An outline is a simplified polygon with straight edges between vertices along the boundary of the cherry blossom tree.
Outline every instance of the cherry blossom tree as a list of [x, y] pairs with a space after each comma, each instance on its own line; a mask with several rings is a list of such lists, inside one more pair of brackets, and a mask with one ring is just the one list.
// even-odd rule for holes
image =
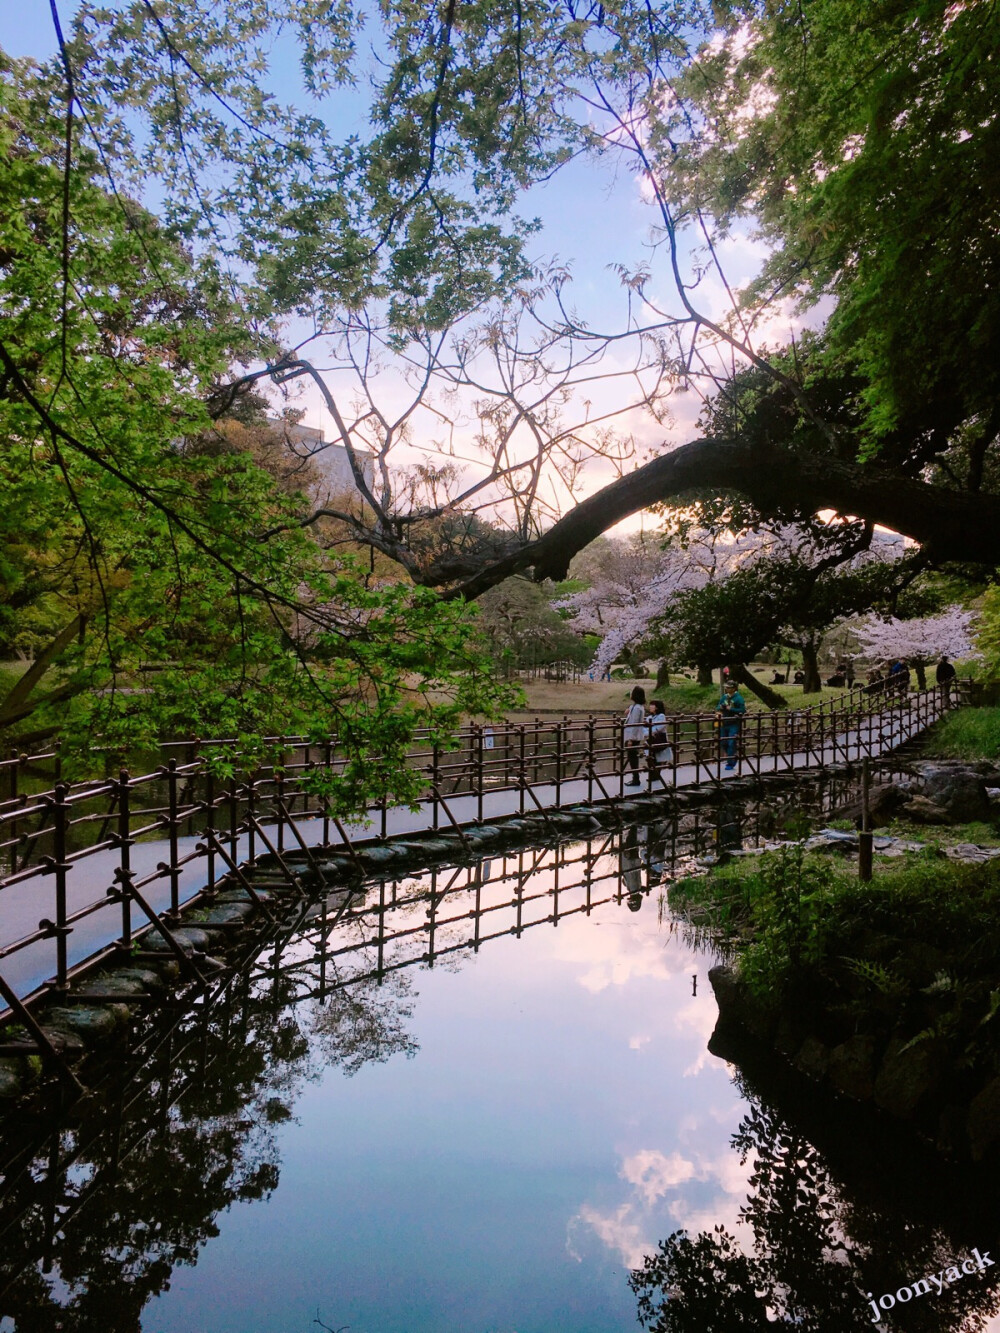
[[[685, 594], [707, 588], [765, 561], [771, 574], [760, 571], [766, 583], [773, 583], [773, 571], [787, 566], [801, 572], [835, 569], [841, 574], [855, 573], [869, 565], [899, 560], [903, 546], [873, 540], [871, 530], [858, 530], [854, 525], [772, 526], [734, 532], [724, 527], [698, 527], [673, 536], [660, 548], [636, 538], [603, 542], [583, 571], [590, 574], [589, 587], [558, 600], [556, 607], [570, 612], [574, 629], [603, 636], [592, 669], [600, 675], [621, 655], [641, 644], [667, 619]], [[842, 597], [813, 607], [814, 614], [801, 624], [774, 623], [772, 640], [793, 644], [814, 660], [821, 636], [835, 620], [841, 620], [857, 611], [858, 603]], [[705, 670], [718, 663], [705, 659]]]
[[638, 646], [648, 633], [652, 623], [665, 612], [679, 591], [704, 586], [730, 559], [716, 535], [706, 530], [695, 534], [684, 548], [674, 545], [664, 546], [636, 538], [603, 541], [589, 586], [554, 602], [556, 609], [569, 612], [574, 630], [601, 635], [601, 642], [590, 670], [599, 678], [623, 653]]
[[977, 618], [976, 613], [953, 604], [937, 615], [906, 620], [869, 616], [854, 628], [863, 655], [868, 659], [880, 662], [897, 659], [913, 664], [921, 689], [925, 684], [925, 668], [927, 663], [943, 655], [960, 660], [979, 658], [980, 654], [973, 641], [973, 628]]

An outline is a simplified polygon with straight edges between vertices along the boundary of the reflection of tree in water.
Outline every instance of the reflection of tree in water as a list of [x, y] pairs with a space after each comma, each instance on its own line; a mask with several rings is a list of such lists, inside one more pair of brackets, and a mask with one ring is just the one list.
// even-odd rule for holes
[[332, 992], [314, 1009], [310, 1024], [326, 1063], [339, 1066], [346, 1075], [351, 1076], [368, 1063], [383, 1063], [394, 1055], [401, 1053], [412, 1059], [419, 1046], [406, 1030], [405, 1023], [412, 1016], [413, 1005], [409, 978], [397, 972], [381, 981], [368, 980]]
[[[217, 1234], [216, 1215], [236, 1202], [263, 1199], [277, 1187], [280, 1162], [274, 1127], [288, 1118], [303, 1081], [332, 1063], [353, 1074], [369, 1061], [384, 1061], [398, 1051], [412, 1053], [414, 1044], [403, 1028], [409, 1008], [397, 1008], [404, 986], [333, 992], [324, 1006], [289, 1006], [292, 990], [280, 975], [262, 991], [244, 986], [208, 1011], [160, 1032], [159, 1049], [144, 1063], [74, 1108], [71, 1117], [42, 1134], [36, 1122], [5, 1126], [0, 1141], [0, 1315], [13, 1315], [19, 1333], [58, 1329], [82, 1333], [137, 1333], [148, 1299], [167, 1289], [174, 1266], [196, 1263], [200, 1247]], [[322, 1065], [311, 1061], [308, 1028], [315, 1033]]]
[[[732, 1142], [744, 1161], [754, 1160], [747, 1205], [740, 1212], [752, 1234], [752, 1253], [745, 1253], [735, 1237], [721, 1226], [692, 1238], [682, 1231], [673, 1233], [629, 1280], [639, 1302], [639, 1320], [656, 1333], [726, 1333], [730, 1330], [792, 1328], [806, 1333], [837, 1333], [874, 1326], [874, 1316], [865, 1293], [877, 1298], [966, 1257], [971, 1247], [990, 1248], [986, 1234], [964, 1236], [961, 1224], [946, 1231], [932, 1220], [902, 1220], [897, 1204], [873, 1203], [834, 1179], [822, 1155], [779, 1114], [755, 1099]], [[880, 1328], [974, 1333], [1000, 1306], [1000, 1288], [987, 1273], [967, 1276], [940, 1294], [921, 1295], [881, 1315]]]

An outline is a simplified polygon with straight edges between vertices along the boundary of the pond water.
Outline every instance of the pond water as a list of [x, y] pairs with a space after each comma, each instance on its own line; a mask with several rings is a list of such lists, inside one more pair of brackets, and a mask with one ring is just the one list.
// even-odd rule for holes
[[[93, 1101], [66, 1116], [3, 1127], [0, 1226], [0, 1328], [151, 1333], [304, 1333], [322, 1326], [351, 1333], [618, 1333], [638, 1326], [629, 1273], [675, 1231], [690, 1237], [666, 1251], [662, 1276], [675, 1293], [663, 1329], [798, 1328], [838, 1330], [873, 1326], [874, 1299], [979, 1250], [996, 1252], [997, 1208], [908, 1144], [894, 1162], [895, 1130], [881, 1135], [843, 1108], [825, 1114], [765, 1068], [742, 1073], [708, 1048], [718, 1013], [706, 974], [714, 959], [664, 908], [658, 881], [677, 854], [744, 837], [745, 811], [728, 808], [684, 826], [643, 828], [368, 887], [364, 900], [338, 922], [325, 909], [262, 955], [208, 1012], [154, 1020]], [[883, 1328], [992, 1329], [999, 1288], [989, 1269], [880, 1316]]]

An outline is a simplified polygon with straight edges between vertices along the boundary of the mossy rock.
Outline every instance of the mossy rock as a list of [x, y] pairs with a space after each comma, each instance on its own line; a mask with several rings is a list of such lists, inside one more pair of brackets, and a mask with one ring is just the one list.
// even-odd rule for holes
[[877, 1105], [898, 1118], [911, 1119], [918, 1107], [938, 1086], [945, 1070], [945, 1060], [942, 1052], [934, 1043], [927, 1041], [905, 1049], [908, 1043], [898, 1036], [891, 1039], [881, 1062], [874, 1084], [873, 1095]]
[[76, 1035], [87, 1043], [104, 1039], [112, 1035], [127, 1023], [130, 1015], [127, 1005], [113, 1003], [91, 1006], [84, 1005], [51, 1009], [45, 1016], [47, 1024], [60, 1031]]
[[244, 920], [253, 913], [253, 905], [245, 899], [241, 901], [234, 901], [215, 905], [203, 915], [199, 924], [205, 927], [209, 927], [213, 925], [226, 925]]
[[420, 844], [421, 850], [425, 856], [453, 855], [456, 848], [456, 841], [441, 837], [429, 839]]
[[380, 844], [369, 848], [365, 848], [362, 854], [367, 862], [375, 865], [397, 861], [405, 857], [407, 853], [405, 849], [397, 845], [389, 844]]
[[[173, 930], [173, 937], [181, 949], [188, 954], [198, 951], [203, 951], [208, 947], [209, 937], [206, 931], [194, 926], [184, 926]], [[149, 933], [143, 941], [143, 948], [151, 952], [173, 953], [172, 947], [163, 935], [154, 930]]]
[[[246, 890], [242, 888], [231, 888], [220, 892], [216, 899], [216, 906], [238, 903], [252, 907], [252, 902]], [[266, 898], [266, 891], [258, 886], [254, 886], [259, 897]]]
[[827, 1076], [836, 1089], [855, 1100], [864, 1101], [871, 1099], [873, 1093], [876, 1068], [876, 1040], [871, 1034], [858, 1034], [837, 1046], [830, 1053]]
[[828, 1069], [830, 1052], [825, 1043], [815, 1036], [809, 1036], [803, 1042], [795, 1058], [794, 1063], [799, 1070], [810, 1078], [820, 1081], [825, 1077]]
[[116, 970], [113, 975], [125, 978], [133, 979], [141, 983], [146, 991], [155, 994], [163, 993], [167, 988], [165, 979], [161, 972], [149, 968], [139, 967], [130, 967]]
[[995, 1150], [1000, 1138], [1000, 1078], [995, 1078], [983, 1088], [970, 1104], [968, 1120], [968, 1133], [971, 1152], [974, 1161], [979, 1161]]
[[86, 980], [80, 985], [83, 990], [111, 996], [120, 996], [124, 1001], [128, 998], [147, 994], [147, 989], [142, 980], [136, 977], [118, 973], [112, 973]]

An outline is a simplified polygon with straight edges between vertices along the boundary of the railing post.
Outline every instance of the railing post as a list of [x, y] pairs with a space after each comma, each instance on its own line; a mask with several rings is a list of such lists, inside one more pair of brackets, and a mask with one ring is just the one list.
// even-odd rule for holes
[[177, 775], [177, 759], [169, 759], [167, 766], [168, 804], [168, 832], [169, 854], [168, 870], [170, 881], [170, 914], [172, 921], [179, 916], [179, 886], [178, 811]]
[[[284, 812], [286, 808], [284, 797], [284, 769], [279, 765], [275, 771], [276, 800], [278, 811], [276, 844], [279, 855], [284, 852]], [[281, 759], [282, 763], [284, 757], [282, 752]]]
[[866, 882], [871, 881], [873, 874], [873, 835], [870, 824], [870, 760], [866, 757], [862, 762], [862, 826], [859, 836], [859, 879]]
[[118, 786], [118, 830], [117, 839], [119, 850], [119, 872], [117, 877], [120, 885], [122, 914], [121, 947], [127, 951], [131, 946], [131, 909], [132, 905], [131, 886], [132, 875], [130, 850], [132, 843], [130, 824], [130, 775], [127, 769], [121, 769], [119, 773]]
[[[255, 821], [256, 799], [256, 779], [255, 770], [247, 773], [246, 790], [249, 864], [253, 866], [256, 862], [256, 834]], [[324, 817], [324, 828], [326, 831], [328, 820]], [[324, 799], [324, 811], [325, 817], [327, 809], [326, 802]], [[324, 841], [328, 844], [328, 833], [326, 833]]]
[[588, 716], [587, 727], [587, 772], [588, 790], [587, 795], [588, 803], [593, 803], [594, 786], [595, 756], [595, 719], [593, 714]]
[[[812, 708], [807, 708], [805, 712], [805, 744], [806, 766], [808, 766], [812, 757]], [[819, 718], [820, 724], [820, 744], [822, 749], [823, 740], [822, 711]]]
[[[323, 846], [327, 848], [330, 844], [330, 832], [329, 801], [327, 796], [323, 798]], [[324, 744], [324, 766], [328, 777], [332, 771], [332, 746], [329, 738]], [[381, 835], [384, 841], [385, 835], [385, 807], [383, 799], [382, 822]]]
[[795, 747], [796, 743], [795, 730], [795, 712], [793, 711], [787, 718], [788, 728], [787, 726], [786, 738], [788, 746], [789, 756], [786, 768], [794, 772], [795, 764]]
[[[476, 724], [476, 800], [477, 822], [482, 825], [484, 817], [485, 756], [486, 734], [483, 724]], [[494, 731], [491, 726], [489, 734], [493, 742], [492, 754], [495, 754], [496, 740]]]
[[[234, 862], [238, 864], [240, 860], [238, 849], [238, 803], [236, 779], [235, 774], [229, 778], [228, 789], [229, 819], [230, 827], [230, 854]], [[237, 756], [234, 751], [234, 769]]]
[[[214, 818], [215, 800], [214, 777], [210, 769], [206, 773], [206, 821], [208, 873], [208, 893], [214, 892], [215, 884], [215, 861]], [[280, 823], [279, 825], [279, 848], [280, 846]]]
[[439, 826], [439, 765], [440, 759], [439, 746], [436, 740], [432, 744], [431, 786], [432, 790], [432, 829], [437, 832]]
[[[16, 803], [18, 796], [18, 778], [19, 772], [18, 751], [15, 746], [10, 752], [9, 781], [9, 798], [12, 804]], [[11, 822], [11, 838], [10, 861], [11, 871], [17, 871], [17, 854], [18, 822], [15, 817]]]
[[61, 992], [67, 986], [67, 937], [69, 930], [67, 923], [67, 832], [68, 814], [66, 785], [60, 782], [55, 786], [53, 815], [54, 831], [53, 847], [54, 851], [54, 867], [56, 887], [56, 917], [55, 924], [56, 946], [56, 986]]

